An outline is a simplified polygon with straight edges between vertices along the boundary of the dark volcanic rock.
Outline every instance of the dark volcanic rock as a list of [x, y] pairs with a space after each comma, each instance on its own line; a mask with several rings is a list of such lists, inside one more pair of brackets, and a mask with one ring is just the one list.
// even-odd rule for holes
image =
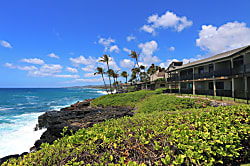
[[112, 118], [120, 118], [124, 116], [133, 116], [132, 108], [122, 107], [114, 107], [96, 108], [92, 108], [88, 107], [90, 103], [86, 103], [91, 101], [85, 101], [83, 102], [78, 102], [70, 107], [62, 109], [60, 110], [62, 111], [53, 111], [47, 112], [42, 115], [38, 117], [38, 123], [37, 128], [41, 129], [42, 128], [47, 128], [47, 129], [42, 135], [40, 139], [36, 141], [35, 146], [37, 150], [40, 149], [40, 145], [45, 142], [52, 144], [54, 140], [55, 140], [62, 137], [61, 133], [64, 127], [68, 126], [68, 130], [65, 134], [71, 135], [70, 129], [74, 133], [81, 128], [86, 128], [94, 126], [92, 125], [98, 123], [99, 123]]
[[[48, 128], [42, 135], [39, 140], [36, 141], [34, 147], [31, 147], [31, 151], [33, 152], [40, 149], [41, 144], [46, 142], [51, 144], [57, 139], [62, 137], [61, 133], [62, 133], [64, 127], [69, 127], [65, 134], [67, 135], [71, 135], [71, 130], [74, 133], [81, 128], [85, 128], [92, 127], [94, 124], [99, 123], [112, 118], [120, 118], [124, 116], [133, 116], [132, 108], [124, 107], [116, 107], [94, 108], [90, 108], [90, 102], [94, 99], [89, 99], [71, 105], [70, 107], [63, 108], [59, 111], [53, 111], [47, 112], [42, 115], [38, 117], [38, 123], [35, 129], [36, 130], [44, 128]], [[11, 158], [15, 158], [22, 157], [29, 152], [25, 152], [21, 154], [22, 155], [17, 154], [4, 157], [0, 159], [0, 166], [4, 162]]]
[[19, 155], [20, 154], [18, 154], [6, 156], [2, 158], [0, 158], [0, 165], [4, 164], [3, 163], [11, 158], [16, 158], [16, 159], [20, 157], [22, 157], [27, 154], [29, 153], [27, 152], [25, 152]]

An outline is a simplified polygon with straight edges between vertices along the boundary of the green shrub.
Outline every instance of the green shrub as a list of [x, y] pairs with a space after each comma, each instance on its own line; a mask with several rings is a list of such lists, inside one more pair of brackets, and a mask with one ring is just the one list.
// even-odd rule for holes
[[193, 109], [182, 111], [175, 111], [169, 112], [165, 111], [157, 113], [137, 114], [133, 117], [126, 117], [116, 120], [112, 119], [95, 125], [91, 128], [86, 129], [81, 129], [75, 134], [71, 136], [66, 136], [59, 140], [55, 141], [53, 145], [43, 144], [42, 149], [37, 152], [25, 155], [23, 159], [11, 159], [8, 163], [4, 163], [3, 166], [8, 165], [85, 165], [115, 165], [113, 164], [142, 165], [203, 165], [237, 165], [243, 162], [249, 162], [250, 121], [250, 106], [246, 105], [242, 106], [219, 107], [216, 108], [210, 107], [203, 109]]
[[95, 107], [100, 106], [104, 106], [102, 107], [109, 106], [128, 106], [135, 107], [137, 103], [141, 101], [148, 96], [154, 93], [152, 92], [154, 91], [149, 91], [143, 90], [141, 91], [134, 92], [119, 94], [107, 95], [99, 97], [100, 98], [95, 99], [91, 102], [91, 106]]
[[170, 95], [164, 95], [160, 94], [162, 95], [152, 95], [146, 99], [142, 103], [138, 105], [138, 112], [142, 113], [150, 113], [156, 111], [172, 111], [185, 109], [196, 108], [204, 108], [208, 106], [210, 106], [210, 101], [206, 100], [195, 99], [185, 98], [181, 98]]

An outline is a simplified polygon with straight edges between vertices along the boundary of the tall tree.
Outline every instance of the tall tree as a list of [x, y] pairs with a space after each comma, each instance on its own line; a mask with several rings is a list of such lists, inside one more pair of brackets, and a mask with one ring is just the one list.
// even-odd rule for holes
[[96, 73], [95, 71], [94, 75], [99, 74], [101, 74], [104, 84], [104, 86], [108, 94], [108, 89], [107, 89], [104, 77], [104, 72], [105, 74], [104, 70], [106, 70], [100, 67], [97, 67], [96, 69]]
[[122, 77], [126, 78], [126, 84], [127, 82], [128, 73], [125, 71], [124, 70], [121, 74]]
[[139, 66], [138, 59], [140, 55], [140, 51], [138, 54], [135, 50], [130, 52], [132, 53], [128, 56], [132, 56], [130, 57], [136, 60], [136, 63], [139, 69]]
[[[106, 64], [109, 72], [110, 69], [109, 66], [109, 61], [113, 60], [110, 58], [111, 57], [105, 54], [101, 57], [100, 58], [99, 62], [107, 63]], [[110, 87], [111, 93], [112, 95], [112, 91], [111, 88], [112, 88], [111, 85], [111, 81], [110, 76], [108, 73]]]
[[114, 74], [115, 76], [115, 73], [113, 69], [109, 69], [107, 72], [107, 73], [109, 77], [113, 77], [113, 85], [116, 89], [116, 83], [114, 82], [116, 82], [115, 78]]

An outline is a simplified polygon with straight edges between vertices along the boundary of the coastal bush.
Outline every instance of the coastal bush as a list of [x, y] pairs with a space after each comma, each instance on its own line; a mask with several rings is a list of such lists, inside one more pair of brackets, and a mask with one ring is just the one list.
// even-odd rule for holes
[[108, 95], [102, 96], [93, 100], [91, 103], [91, 106], [94, 107], [103, 106], [101, 107], [112, 106], [126, 106], [135, 107], [137, 103], [141, 101], [148, 96], [154, 93], [154, 91], [150, 91], [142, 90], [140, 91], [132, 92], [128, 93], [118, 94]]
[[100, 165], [173, 165], [240, 165], [238, 163], [249, 162], [250, 149], [249, 145], [250, 139], [250, 106], [246, 105], [238, 105], [240, 106], [219, 107], [215, 108], [211, 107], [200, 109], [191, 109], [183, 111], [163, 111], [156, 114], [155, 112], [149, 113], [139, 113], [132, 117], [126, 117], [119, 119], [112, 119], [99, 124], [95, 124], [92, 128], [85, 129], [81, 129], [75, 134], [71, 136], [66, 136], [54, 142], [53, 145], [43, 144], [40, 151], [26, 155], [23, 159], [12, 159], [8, 162], [4, 163], [3, 166], [10, 165]]
[[152, 95], [144, 100], [142, 104], [141, 102], [138, 106], [138, 112], [149, 113], [156, 111], [172, 111], [185, 109], [196, 108], [204, 108], [211, 105], [209, 100], [194, 99], [188, 98], [181, 98], [170, 95], [166, 95], [162, 94], [160, 95]]

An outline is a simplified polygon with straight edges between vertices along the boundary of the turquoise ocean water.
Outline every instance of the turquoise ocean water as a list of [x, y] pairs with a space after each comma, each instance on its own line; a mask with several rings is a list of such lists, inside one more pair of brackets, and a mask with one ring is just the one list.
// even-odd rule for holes
[[34, 131], [34, 128], [37, 123], [38, 117], [40, 115], [47, 111], [58, 110], [58, 111], [62, 108], [70, 105], [78, 101], [91, 98], [95, 98], [105, 94], [105, 92], [101, 90], [95, 89], [59, 88], [44, 89], [24, 88], [12, 88], [10, 89], [0, 89], [0, 158], [8, 155], [15, 154], [19, 154], [26, 151], [28, 152], [30, 147], [32, 147], [37, 139], [38, 139], [45, 130]]

